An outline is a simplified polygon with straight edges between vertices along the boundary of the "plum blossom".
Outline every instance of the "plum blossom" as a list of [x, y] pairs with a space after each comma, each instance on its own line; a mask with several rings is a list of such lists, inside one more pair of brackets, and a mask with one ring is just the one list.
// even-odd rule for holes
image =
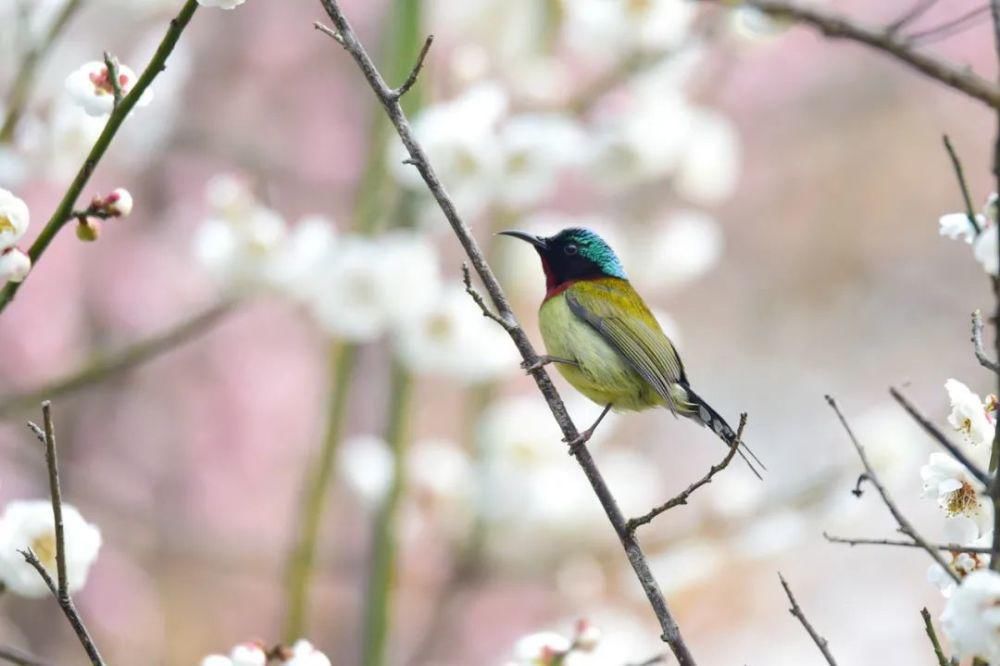
[[399, 356], [410, 369], [416, 372], [440, 373], [468, 382], [479, 382], [495, 379], [517, 367], [517, 356], [506, 334], [500, 326], [484, 317], [478, 307], [460, 285], [455, 284], [445, 290], [436, 304], [424, 313], [402, 325], [396, 337], [396, 345]]
[[[34, 568], [25, 561], [20, 551], [31, 550], [53, 578], [56, 574], [56, 537], [51, 503], [47, 500], [11, 501], [0, 518], [0, 580], [10, 591], [24, 596], [40, 598], [50, 594], [50, 590]], [[97, 557], [102, 542], [101, 533], [97, 527], [85, 521], [77, 509], [64, 503], [62, 508], [68, 592], [75, 592], [84, 586], [91, 567]]]
[[997, 193], [991, 193], [981, 211], [974, 218], [979, 228], [978, 234], [965, 213], [952, 213], [941, 216], [939, 220], [940, 235], [956, 240], [960, 239], [972, 245], [974, 257], [988, 274], [996, 276], [1000, 270], [1000, 258], [998, 258], [997, 203]]
[[625, 49], [637, 47], [649, 51], [663, 51], [680, 46], [687, 36], [695, 13], [695, 6], [683, 0], [645, 0], [641, 2], [608, 2], [604, 0], [575, 0], [565, 4], [567, 41], [582, 53], [621, 52]]
[[198, 4], [205, 7], [210, 7], [219, 8], [225, 10], [231, 10], [243, 4], [246, 0], [198, 0]]
[[543, 114], [524, 114], [511, 117], [500, 128], [498, 138], [502, 158], [501, 173], [496, 183], [497, 199], [513, 207], [524, 207], [536, 204], [552, 193], [561, 170], [582, 164], [586, 161], [588, 145], [583, 128], [575, 121], [558, 113]]
[[[105, 116], [111, 113], [114, 107], [114, 88], [105, 62], [93, 61], [84, 64], [65, 79], [65, 88], [71, 99], [89, 115], [93, 117]], [[120, 64], [118, 68], [118, 82], [123, 95], [128, 95], [137, 81], [137, 76], [131, 68]], [[152, 89], [148, 88], [142, 95], [135, 106], [139, 107], [147, 106], [152, 100]]]
[[316, 277], [306, 300], [321, 327], [330, 334], [354, 341], [365, 341], [377, 339], [392, 327], [404, 325], [433, 307], [440, 290], [439, 268], [435, 250], [426, 238], [415, 233], [399, 231], [372, 238], [355, 235], [344, 237], [322, 271]]
[[997, 276], [1000, 268], [1000, 258], [998, 258], [998, 229], [996, 224], [991, 224], [977, 237], [974, 243], [974, 255], [977, 261], [982, 265], [984, 270], [990, 275]]
[[923, 497], [936, 498], [939, 505], [951, 516], [963, 515], [970, 517], [976, 516], [981, 511], [983, 503], [980, 497], [982, 490], [981, 484], [971, 476], [964, 466], [948, 454], [941, 452], [935, 452], [930, 455], [929, 463], [921, 468], [920, 475], [924, 485]]
[[23, 237], [27, 230], [30, 220], [29, 210], [25, 202], [7, 190], [0, 188], [0, 250], [12, 247]]
[[326, 655], [318, 650], [308, 640], [300, 639], [288, 650], [286, 654], [282, 654], [280, 663], [286, 666], [331, 666], [331, 661]]
[[692, 115], [687, 144], [678, 164], [675, 185], [679, 193], [688, 200], [701, 204], [716, 204], [728, 198], [735, 190], [740, 168], [740, 146], [737, 132], [731, 121], [718, 112], [700, 109]]
[[645, 286], [656, 288], [674, 288], [698, 278], [718, 264], [723, 252], [723, 236], [721, 228], [714, 218], [704, 213], [693, 210], [682, 210], [670, 214], [654, 223], [652, 228], [633, 238], [627, 254], [631, 261], [626, 267], [631, 273], [632, 279]]
[[995, 427], [988, 416], [986, 407], [977, 394], [973, 393], [966, 385], [955, 379], [947, 379], [945, 386], [951, 404], [952, 410], [948, 417], [948, 422], [954, 429], [962, 434], [966, 443], [974, 447], [987, 446], [991, 445], [994, 437]]
[[[939, 217], [940, 235], [955, 240], [960, 239], [968, 244], [972, 244], [976, 236], [976, 230], [971, 223], [966, 213], [950, 213]], [[981, 215], [976, 215], [975, 218], [980, 229], [982, 229], [985, 223], [985, 218]]]
[[0, 250], [0, 283], [5, 282], [19, 282], [23, 281], [31, 270], [32, 263], [30, 258], [26, 253], [15, 247]]
[[[990, 547], [992, 543], [992, 528], [982, 532], [976, 521], [965, 517], [956, 517], [947, 520], [945, 527], [945, 543], [973, 547]], [[942, 554], [950, 569], [962, 579], [975, 571], [989, 566], [990, 556], [986, 554], [957, 551], [952, 551]], [[929, 581], [939, 588], [945, 598], [951, 597], [958, 584], [939, 564], [935, 563], [929, 566], [927, 575]]]
[[361, 435], [350, 438], [341, 445], [339, 452], [340, 471], [349, 485], [367, 507], [376, 506], [386, 494], [394, 478], [394, 463], [395, 457], [392, 451], [384, 440], [374, 435]]
[[976, 657], [994, 663], [1000, 660], [1000, 574], [989, 570], [977, 570], [967, 576], [951, 595], [940, 617], [942, 628], [958, 658]]
[[217, 655], [209, 655], [201, 661], [200, 666], [266, 666], [268, 659], [265, 648], [261, 644], [253, 642], [237, 644], [230, 652], [229, 656]]

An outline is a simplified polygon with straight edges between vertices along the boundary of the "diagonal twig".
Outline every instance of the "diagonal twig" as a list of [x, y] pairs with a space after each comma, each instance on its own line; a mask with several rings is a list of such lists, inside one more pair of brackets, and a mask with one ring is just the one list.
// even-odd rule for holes
[[982, 77], [966, 67], [960, 67], [944, 59], [918, 50], [896, 31], [876, 26], [871, 26], [811, 4], [786, 0], [743, 0], [735, 3], [730, 0], [699, 0], [718, 4], [742, 6], [754, 8], [775, 19], [792, 21], [812, 27], [828, 38], [843, 39], [863, 44], [906, 64], [911, 68], [949, 87], [959, 91], [994, 108], [1000, 108], [1000, 86]]
[[933, 423], [917, 410], [915, 406], [911, 403], [895, 388], [890, 388], [890, 394], [910, 415], [925, 431], [957, 460], [962, 464], [971, 475], [986, 486], [990, 487], [991, 479], [989, 474], [981, 469], [955, 444], [942, 433]]
[[981, 230], [977, 221], [969, 189], [964, 175], [964, 171], [960, 160], [947, 134], [942, 137], [943, 143], [951, 161], [962, 196], [967, 218], [977, 237]]
[[[50, 402], [46, 401], [42, 404], [46, 466], [47, 465], [55, 530], [56, 561], [57, 575], [56, 582], [31, 550], [21, 552], [28, 564], [35, 568], [55, 597], [85, 650], [93, 666], [104, 666], [104, 662], [82, 619], [76, 609], [68, 590], [61, 489], [59, 477], [57, 449]], [[31, 424], [33, 430], [37, 435], [38, 426]]]
[[[823, 532], [823, 536], [828, 542], [848, 545], [852, 547], [858, 545], [871, 545], [901, 547], [921, 548], [921, 544], [910, 541], [884, 538], [851, 538], [836, 536]], [[992, 554], [992, 548], [988, 547], [968, 546], [953, 543], [949, 544], [927, 544], [936, 550], [957, 553]]]
[[8, 646], [4, 646], [0, 645], [0, 661], [4, 661], [19, 666], [49, 666], [48, 662], [46, 662], [24, 651]]
[[831, 653], [828, 646], [828, 641], [817, 632], [806, 617], [794, 596], [790, 587], [779, 571], [779, 579], [788, 599], [791, 604], [789, 611], [793, 616], [797, 618], [810, 636], [830, 666], [836, 666], [836, 662]]
[[712, 482], [714, 476], [726, 468], [735, 456], [742, 441], [742, 437], [747, 419], [747, 413], [742, 413], [734, 442], [724, 458], [718, 463], [712, 466], [702, 478], [688, 486], [685, 490], [661, 505], [655, 507], [645, 514], [636, 518], [629, 519], [626, 526], [629, 531], [633, 532], [639, 527], [647, 524], [663, 513], [677, 506], [686, 505], [690, 496], [701, 487]]
[[510, 330], [517, 325], [509, 321], [505, 320], [493, 312], [486, 303], [482, 295], [475, 289], [471, 283], [471, 277], [468, 264], [463, 262], [462, 266], [463, 282], [465, 290], [480, 309], [484, 317], [490, 319], [498, 324], [506, 330]]
[[[365, 49], [359, 41], [336, 0], [320, 0], [335, 29], [328, 30], [353, 59], [391, 121], [416, 168], [445, 216], [492, 301], [498, 316], [514, 324], [507, 331], [525, 362], [530, 365], [538, 361], [538, 355], [523, 329], [518, 325], [509, 302], [470, 229], [458, 212], [431, 165], [423, 148], [417, 141], [393, 89], [388, 86]], [[653, 575], [639, 543], [626, 527], [626, 520], [586, 447], [580, 446], [573, 451], [576, 459], [591, 485], [616, 533], [662, 629], [662, 638], [669, 646], [681, 666], [691, 666], [696, 663]], [[543, 368], [531, 374], [567, 441], [577, 441], [579, 433], [547, 372]]]
[[897, 523], [900, 532], [911, 539], [931, 557], [956, 583], [960, 582], [959, 577], [945, 561], [938, 551], [933, 547], [920, 535], [897, 507], [882, 484], [870, 463], [863, 447], [859, 442], [836, 402], [831, 396], [827, 395], [826, 400], [837, 416], [856, 451], [864, 467], [868, 479], [875, 487], [887, 508]]

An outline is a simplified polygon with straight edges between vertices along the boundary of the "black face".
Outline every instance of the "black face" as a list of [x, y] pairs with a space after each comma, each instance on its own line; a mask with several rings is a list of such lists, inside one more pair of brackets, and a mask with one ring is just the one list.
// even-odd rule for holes
[[585, 229], [568, 228], [549, 238], [537, 237], [520, 231], [506, 231], [501, 233], [529, 242], [535, 247], [541, 257], [549, 288], [577, 280], [604, 277], [625, 277], [611, 248], [595, 233]]

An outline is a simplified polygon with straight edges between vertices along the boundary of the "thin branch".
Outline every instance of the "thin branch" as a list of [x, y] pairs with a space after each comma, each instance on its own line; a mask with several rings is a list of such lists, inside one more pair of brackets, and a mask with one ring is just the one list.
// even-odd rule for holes
[[925, 606], [920, 612], [923, 619], [925, 630], [934, 650], [935, 655], [939, 666], [949, 666], [949, 661], [945, 655], [934, 628], [930, 614]]
[[908, 41], [914, 44], [918, 43], [923, 46], [938, 40], [952, 36], [970, 28], [981, 18], [988, 15], [990, 10], [989, 5], [984, 5], [973, 9], [955, 18], [931, 28], [912, 33], [907, 36]]
[[21, 551], [26, 561], [35, 568], [55, 597], [89, 657], [93, 666], [104, 666], [104, 662], [99, 652], [76, 609], [68, 589], [66, 569], [66, 560], [61, 491], [58, 468], [58, 460], [55, 435], [51, 412], [51, 403], [46, 401], [42, 403], [46, 464], [47, 464], [55, 530], [57, 584], [32, 551]]
[[686, 505], [690, 496], [701, 487], [712, 482], [713, 477], [727, 467], [738, 451], [747, 419], [747, 414], [743, 413], [740, 417], [740, 421], [734, 442], [724, 458], [718, 463], [710, 467], [705, 476], [693, 483], [676, 496], [639, 517], [630, 519], [625, 526], [632, 533], [639, 527], [647, 524], [663, 513], [677, 506]]
[[779, 579], [791, 605], [789, 612], [798, 619], [824, 657], [827, 663], [831, 666], [836, 666], [836, 662], [831, 653], [828, 646], [828, 641], [815, 630], [801, 609], [794, 596], [787, 582], [779, 571]]
[[937, 2], [937, 0], [917, 0], [913, 7], [886, 28], [887, 32], [892, 33], [897, 32], [907, 25], [918, 19], [921, 16]]
[[392, 94], [397, 100], [403, 97], [415, 84], [424, 65], [425, 60], [434, 39], [433, 35], [429, 35], [426, 39], [420, 51], [416, 62], [406, 79]]
[[[994, 108], [1000, 108], [1000, 86], [963, 67], [959, 67], [943, 59], [917, 50], [893, 30], [864, 24], [842, 15], [815, 6], [784, 0], [742, 0], [737, 6], [752, 7], [775, 19], [792, 21], [810, 26], [830, 38], [847, 40], [863, 44], [904, 63], [911, 68], [949, 87], [959, 91]], [[730, 0], [699, 0], [703, 2], [730, 5]]]
[[984, 348], [982, 339], [983, 325], [981, 311], [977, 310], [972, 313], [971, 319], [972, 323], [972, 336], [971, 340], [974, 346], [974, 353], [976, 358], [983, 367], [993, 372], [1000, 372], [1000, 365], [988, 357]]
[[989, 487], [991, 483], [991, 476], [986, 472], [982, 470], [955, 444], [951, 441], [930, 421], [917, 410], [894, 386], [889, 392], [893, 397], [927, 433], [964, 466], [968, 472], [985, 486]]
[[484, 317], [492, 320], [508, 331], [509, 331], [517, 325], [505, 320], [492, 312], [482, 296], [472, 285], [470, 271], [467, 263], [463, 262], [462, 266], [463, 282], [466, 291], [480, 309]]
[[6, 98], [6, 112], [0, 130], [0, 144], [7, 143], [13, 139], [18, 125], [28, 104], [35, 81], [38, 68], [74, 16], [83, 4], [83, 0], [67, 0], [51, 25], [48, 32], [39, 44], [33, 46], [26, 52], [10, 91]]
[[[111, 113], [104, 128], [83, 164], [47, 223], [29, 249], [28, 253], [33, 267], [37, 267], [40, 258], [58, 233], [69, 220], [77, 201], [123, 123], [157, 76], [165, 69], [167, 60], [198, 7], [198, 0], [187, 0], [176, 17], [172, 21], [155, 53], [130, 92]], [[0, 290], [0, 313], [7, 307], [27, 280], [19, 283], [9, 282]]]
[[0, 397], [0, 418], [25, 409], [47, 398], [56, 399], [135, 368], [189, 341], [213, 327], [234, 309], [235, 302], [228, 301], [212, 305], [166, 330], [135, 342], [121, 349], [95, 359], [86, 365], [53, 380], [40, 387]]
[[964, 171], [960, 160], [947, 134], [942, 136], [943, 142], [952, 164], [964, 202], [966, 215], [977, 236], [981, 231], [980, 227], [976, 219], [976, 216], [969, 189], [964, 175]]
[[107, 69], [107, 76], [113, 92], [113, 108], [117, 108], [120, 104], [124, 96], [120, 81], [119, 64], [117, 58], [113, 57], [109, 52], [105, 51], [103, 55], [104, 62]]
[[[368, 54], [357, 38], [336, 0], [320, 0], [332, 22], [341, 44], [354, 60], [394, 126], [416, 167], [449, 223], [491, 299], [499, 317], [513, 323], [507, 331], [527, 364], [537, 361], [538, 355], [525, 332], [517, 323], [508, 300], [467, 224], [463, 221], [432, 167], [423, 149], [416, 141], [409, 122], [391, 88], [387, 85]], [[611, 522], [662, 629], [662, 638], [670, 647], [681, 666], [690, 666], [696, 663], [650, 570], [644, 554], [635, 538], [626, 528], [626, 520], [586, 447], [578, 447], [575, 456]], [[547, 372], [541, 369], [531, 374], [567, 441], [577, 440], [579, 434]]]
[[[823, 536], [828, 542], [848, 545], [852, 547], [858, 545], [872, 545], [917, 548], [922, 548], [921, 544], [910, 541], [881, 538], [854, 538], [840, 537], [823, 532]], [[986, 547], [966, 546], [953, 543], [951, 544], [927, 544], [932, 548], [941, 551], [957, 553], [992, 554], [992, 548]]]
[[[994, 554], [990, 563], [991, 570], [1000, 572], [1000, 472], [997, 467], [1000, 462], [1000, 428], [995, 428], [990, 458], [989, 469], [993, 474], [992, 483], [988, 486], [993, 508], [993, 531], [992, 546]], [[995, 192], [1000, 193], [1000, 108], [996, 114], [996, 134], [993, 147], [992, 170], [995, 181]], [[993, 276], [992, 281], [995, 301], [994, 324], [998, 329], [995, 335], [995, 354], [1000, 363], [1000, 278]], [[997, 60], [1000, 61], [1000, 0], [990, 0], [991, 16], [993, 20], [994, 46]], [[998, 394], [1000, 394], [1000, 368], [996, 372], [997, 378]], [[1000, 81], [1000, 69], [996, 75]], [[1000, 243], [996, 251], [1000, 254]]]
[[0, 660], [19, 666], [49, 666], [48, 662], [46, 662], [30, 654], [15, 648], [7, 646], [0, 646]]
[[831, 396], [827, 395], [826, 400], [837, 416], [846, 432], [862, 463], [869, 481], [875, 486], [885, 505], [896, 521], [900, 532], [911, 539], [923, 549], [956, 583], [960, 582], [959, 576], [946, 563], [938, 551], [924, 540], [922, 536], [917, 532], [897, 507], [882, 484], [870, 463], [864, 449], [857, 439], [836, 402]]

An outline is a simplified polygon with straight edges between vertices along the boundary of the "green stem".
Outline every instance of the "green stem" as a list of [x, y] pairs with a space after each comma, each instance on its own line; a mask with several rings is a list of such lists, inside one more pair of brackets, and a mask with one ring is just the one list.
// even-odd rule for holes
[[119, 350], [93, 359], [82, 367], [55, 379], [38, 388], [0, 397], [0, 417], [35, 406], [43, 400], [53, 400], [121, 373], [125, 372], [189, 341], [214, 326], [233, 310], [234, 302], [228, 301], [210, 307], [160, 333], [154, 334]]
[[412, 392], [412, 376], [396, 362], [392, 371], [392, 386], [386, 434], [386, 441], [394, 455], [394, 472], [392, 482], [375, 517], [371, 552], [372, 566], [368, 582], [363, 664], [367, 666], [383, 666], [388, 663], [386, 656], [392, 608], [392, 589], [395, 578], [397, 553], [396, 531], [399, 505], [405, 486], [406, 456], [405, 444], [409, 409]]
[[331, 481], [337, 449], [342, 438], [351, 381], [357, 355], [357, 345], [334, 342], [331, 346], [329, 357], [332, 385], [330, 390], [327, 427], [320, 455], [308, 483], [304, 499], [298, 540], [289, 560], [287, 576], [287, 611], [284, 633], [285, 640], [290, 643], [303, 636], [307, 626], [308, 595], [313, 573], [316, 548], [327, 496]]
[[944, 653], [933, 625], [929, 611], [926, 607], [921, 609], [921, 615], [923, 619], [926, 634], [931, 642], [939, 666], [949, 666], [948, 660]]
[[[154, 80], [165, 68], [167, 60], [198, 7], [198, 0], [187, 0], [178, 15], [170, 21], [170, 26], [155, 53], [131, 91], [111, 113], [104, 128], [85, 161], [49, 220], [30, 248], [28, 253], [34, 266], [63, 226], [73, 218], [71, 214], [82, 191], [88, 182], [121, 126]], [[10, 304], [23, 283], [8, 282], [0, 292], [0, 313]]]
[[82, 0], [67, 0], [59, 14], [53, 22], [44, 38], [39, 44], [31, 46], [25, 55], [7, 98], [6, 104], [7, 110], [0, 131], [0, 144], [10, 143], [12, 139], [29, 100], [38, 68], [74, 15], [83, 4]]

